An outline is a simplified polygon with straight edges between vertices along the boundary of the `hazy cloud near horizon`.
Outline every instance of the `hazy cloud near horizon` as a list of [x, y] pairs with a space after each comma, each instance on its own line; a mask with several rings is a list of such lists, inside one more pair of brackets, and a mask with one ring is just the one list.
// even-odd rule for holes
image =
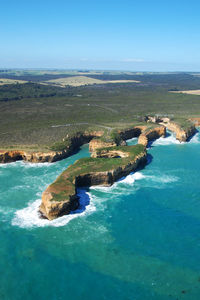
[[50, 60], [45, 58], [43, 59], [36, 59], [32, 60], [26, 59], [18, 59], [17, 62], [14, 60], [9, 60], [2, 62], [0, 58], [0, 68], [39, 68], [37, 69], [43, 68], [52, 69], [50, 68], [71, 69], [80, 69], [103, 70], [113, 70], [132, 71], [167, 72], [175, 72], [179, 71], [186, 72], [200, 72], [200, 63], [196, 64], [188, 63], [171, 62], [153, 61], [146, 61], [142, 59], [130, 59], [108, 60], [103, 60], [83, 58], [79, 59], [59, 59], [55, 58]]
[[55, 1], [51, 0], [17, 1], [1, 1], [0, 33], [1, 38], [0, 53], [0, 68], [59, 68], [118, 69], [137, 71], [200, 71], [200, 41], [199, 36], [200, 20], [199, 16], [200, 2], [195, 0], [189, 1], [184, 0], [152, 1], [147, 0], [139, 1], [129, 0], [119, 1], [113, 0], [105, 1], [79, 0], [75, 2], [63, 0]]

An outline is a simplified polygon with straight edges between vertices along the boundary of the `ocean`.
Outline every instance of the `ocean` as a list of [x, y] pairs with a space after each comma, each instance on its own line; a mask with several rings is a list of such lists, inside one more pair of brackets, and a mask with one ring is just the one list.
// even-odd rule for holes
[[[80, 208], [72, 214], [52, 221], [38, 218], [38, 209], [43, 191], [65, 168], [79, 158], [89, 156], [88, 145], [84, 145], [81, 150], [69, 158], [55, 163], [32, 164], [19, 161], [14, 163], [0, 165], [0, 300], [41, 300], [57, 300], [61, 299], [74, 300], [156, 300], [177, 299], [200, 300], [200, 195], [199, 191], [200, 149], [200, 134], [198, 133], [187, 143], [178, 143], [172, 134], [153, 142], [148, 150], [148, 163], [145, 168], [123, 178], [111, 187], [93, 187], [79, 190], [80, 200]], [[128, 140], [129, 145], [137, 143], [137, 139]]]

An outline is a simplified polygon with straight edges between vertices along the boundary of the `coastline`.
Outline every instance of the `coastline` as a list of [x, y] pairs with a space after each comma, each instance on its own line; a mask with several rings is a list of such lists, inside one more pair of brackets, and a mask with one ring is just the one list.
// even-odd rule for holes
[[[103, 132], [97, 132], [81, 134], [73, 139], [70, 147], [64, 152], [50, 152], [41, 154], [35, 153], [31, 155], [18, 151], [4, 152], [0, 151], [0, 162], [10, 162], [23, 159], [32, 162], [53, 162], [69, 156], [83, 144], [90, 142], [91, 158], [87, 161], [78, 161], [73, 165], [69, 167], [51, 184], [47, 188], [43, 193], [42, 200], [39, 210], [42, 216], [51, 220], [71, 212], [77, 209], [79, 205], [79, 198], [77, 195], [77, 190], [79, 187], [100, 185], [109, 186], [124, 176], [128, 175], [139, 167], [144, 167], [147, 161], [147, 153], [146, 148], [151, 141], [166, 136], [166, 128], [172, 131], [176, 134], [176, 139], [180, 141], [187, 141], [196, 131], [195, 127], [191, 122], [189, 128], [183, 129], [174, 122], [167, 120], [155, 120], [151, 126], [136, 126], [133, 128], [118, 130], [116, 135], [118, 139], [106, 141], [102, 139]], [[138, 137], [138, 143], [136, 146], [126, 146], [126, 139]], [[78, 165], [79, 171], [69, 180], [67, 173], [69, 173], [70, 167], [73, 168]], [[133, 149], [141, 148], [137, 155], [131, 155], [130, 147]], [[90, 164], [92, 158], [95, 164], [100, 165], [95, 171]], [[102, 160], [107, 163], [111, 162], [110, 166], [104, 170], [105, 165], [98, 162]], [[85, 163], [89, 167], [85, 173], [84, 169]], [[117, 160], [120, 163], [115, 167]]]

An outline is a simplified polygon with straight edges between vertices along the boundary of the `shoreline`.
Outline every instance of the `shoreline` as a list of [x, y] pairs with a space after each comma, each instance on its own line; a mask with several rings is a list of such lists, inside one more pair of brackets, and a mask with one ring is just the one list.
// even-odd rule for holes
[[[13, 162], [19, 160], [23, 160], [31, 162], [53, 162], [70, 156], [83, 144], [90, 142], [89, 147], [91, 152], [91, 158], [78, 160], [74, 164], [70, 166], [51, 184], [47, 188], [42, 195], [42, 201], [39, 210], [43, 217], [52, 220], [69, 213], [77, 209], [79, 205], [79, 199], [77, 195], [77, 188], [82, 187], [88, 187], [96, 185], [100, 185], [109, 186], [124, 176], [128, 175], [139, 167], [144, 167], [147, 162], [147, 153], [146, 148], [150, 142], [166, 135], [166, 128], [172, 131], [176, 134], [176, 139], [180, 141], [187, 141], [195, 134], [196, 130], [195, 126], [191, 122], [188, 127], [184, 129], [174, 122], [168, 119], [154, 119], [150, 126], [137, 126], [130, 128], [116, 131], [113, 139], [108, 141], [102, 139], [103, 132], [97, 132], [81, 134], [73, 139], [70, 147], [58, 156], [58, 152], [48, 152], [45, 156], [37, 153], [24, 155], [24, 153], [19, 151], [7, 152], [0, 151], [0, 163]], [[138, 144], [134, 146], [127, 146], [126, 141], [127, 140], [138, 136]]]

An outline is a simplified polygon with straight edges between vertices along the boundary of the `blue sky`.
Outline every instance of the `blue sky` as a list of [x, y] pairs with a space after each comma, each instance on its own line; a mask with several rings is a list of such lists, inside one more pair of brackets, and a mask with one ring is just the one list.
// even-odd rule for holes
[[200, 71], [200, 2], [191, 0], [174, 1], [168, 0], [153, 1], [149, 0], [125, 0], [121, 1], [115, 0], [78, 0], [74, 1], [62, 0], [33, 0], [14, 0], [6, 1], [0, 0], [0, 68], [30, 68], [103, 69], [114, 69], [138, 71]]

